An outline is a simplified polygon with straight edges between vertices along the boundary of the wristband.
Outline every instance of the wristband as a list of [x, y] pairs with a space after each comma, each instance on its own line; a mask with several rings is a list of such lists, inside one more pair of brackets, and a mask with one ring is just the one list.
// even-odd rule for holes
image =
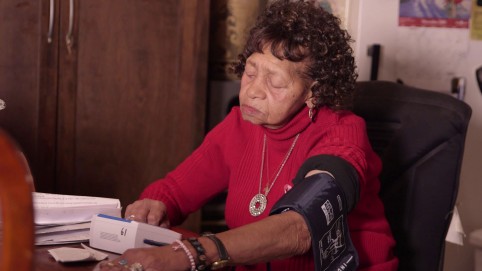
[[225, 247], [219, 238], [217, 238], [214, 234], [210, 233], [209, 233], [202, 235], [208, 238], [214, 242], [217, 248], [218, 252], [219, 260], [213, 262], [210, 266], [211, 270], [217, 270], [223, 268], [227, 266], [231, 263], [231, 259], [229, 256]]
[[191, 237], [192, 238], [188, 238], [188, 240], [192, 246], [193, 246], [197, 253], [197, 257], [199, 261], [200, 262], [196, 265], [196, 269], [199, 271], [207, 270], [206, 269], [206, 260], [207, 258], [205, 254], [205, 250], [204, 248], [198, 240], [197, 238]]

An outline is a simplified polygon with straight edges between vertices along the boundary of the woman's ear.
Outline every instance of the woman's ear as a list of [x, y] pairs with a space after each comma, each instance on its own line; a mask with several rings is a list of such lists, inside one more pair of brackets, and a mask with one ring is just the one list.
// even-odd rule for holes
[[317, 84], [317, 81], [314, 81], [310, 86], [308, 92], [306, 96], [306, 100], [305, 101], [306, 105], [310, 108], [313, 108], [314, 106], [313, 100], [314, 100], [312, 88]]
[[312, 96], [307, 96], [309, 97], [305, 102], [308, 107], [308, 108], [312, 109], [310, 108], [314, 108], [313, 98], [314, 99]]

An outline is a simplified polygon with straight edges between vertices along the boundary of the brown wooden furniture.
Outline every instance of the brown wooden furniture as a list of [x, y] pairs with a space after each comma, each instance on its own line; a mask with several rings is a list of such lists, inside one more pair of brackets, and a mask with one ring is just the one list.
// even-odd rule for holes
[[0, 111], [0, 125], [16, 139], [28, 158], [38, 192], [114, 197], [119, 198], [124, 206], [136, 199], [147, 184], [165, 175], [197, 147], [204, 135], [209, 23], [209, 0], [189, 0], [169, 1], [147, 0], [140, 1], [120, 0], [49, 0], [33, 1], [1, 0], [0, 5], [0, 98], [6, 102], [6, 108]]
[[0, 236], [0, 270], [4, 271], [23, 270], [30, 270], [32, 266], [34, 235], [33, 224], [32, 185], [30, 176], [24, 162], [18, 149], [6, 133], [0, 129], [0, 211], [1, 215]]

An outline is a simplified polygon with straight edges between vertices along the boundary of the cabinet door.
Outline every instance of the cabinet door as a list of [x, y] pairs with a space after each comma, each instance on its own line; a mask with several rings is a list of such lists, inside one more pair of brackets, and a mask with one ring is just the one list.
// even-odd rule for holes
[[51, 20], [51, 37], [58, 28], [54, 24], [58, 23], [56, 16], [58, 9], [54, 2], [50, 11], [50, 1], [29, 1], [1, 0], [0, 5], [0, 99], [5, 102], [5, 108], [0, 111], [0, 127], [9, 133], [17, 142], [25, 154], [30, 165], [38, 189], [48, 192], [54, 192], [55, 166], [56, 92], [56, 69], [57, 57], [56, 38], [48, 43], [49, 24]]
[[[209, 1], [175, 0], [145, 0], [141, 1], [121, 0], [83, 0], [74, 2], [73, 44], [70, 50], [63, 41], [59, 48], [59, 88], [58, 173], [57, 192], [62, 193], [103, 196], [120, 198], [124, 207], [137, 198], [142, 190], [151, 182], [162, 177], [171, 170], [199, 145], [204, 134], [204, 118], [205, 112]], [[66, 36], [70, 10], [69, 1], [62, 1], [60, 9], [61, 33]]]

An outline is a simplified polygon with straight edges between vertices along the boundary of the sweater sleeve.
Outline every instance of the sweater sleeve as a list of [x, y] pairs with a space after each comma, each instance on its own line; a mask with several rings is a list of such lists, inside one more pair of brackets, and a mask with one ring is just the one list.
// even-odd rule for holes
[[232, 126], [229, 115], [225, 120], [209, 132], [200, 146], [180, 164], [163, 178], [156, 181], [147, 186], [140, 196], [141, 199], [147, 198], [161, 201], [167, 206], [167, 212], [171, 225], [177, 225], [183, 222], [187, 215], [197, 210], [213, 197], [227, 188], [229, 180], [229, 170], [224, 158], [221, 145], [226, 141], [226, 135], [222, 132]]
[[368, 180], [377, 177], [381, 169], [381, 162], [379, 158], [372, 149], [366, 132], [366, 128], [364, 120], [353, 114], [348, 113], [336, 115], [336, 120], [329, 125], [325, 126], [324, 129], [319, 129], [320, 132], [313, 136], [315, 139], [309, 152], [308, 157], [324, 154], [337, 156], [349, 162], [356, 170], [359, 175], [360, 186], [364, 186]]

